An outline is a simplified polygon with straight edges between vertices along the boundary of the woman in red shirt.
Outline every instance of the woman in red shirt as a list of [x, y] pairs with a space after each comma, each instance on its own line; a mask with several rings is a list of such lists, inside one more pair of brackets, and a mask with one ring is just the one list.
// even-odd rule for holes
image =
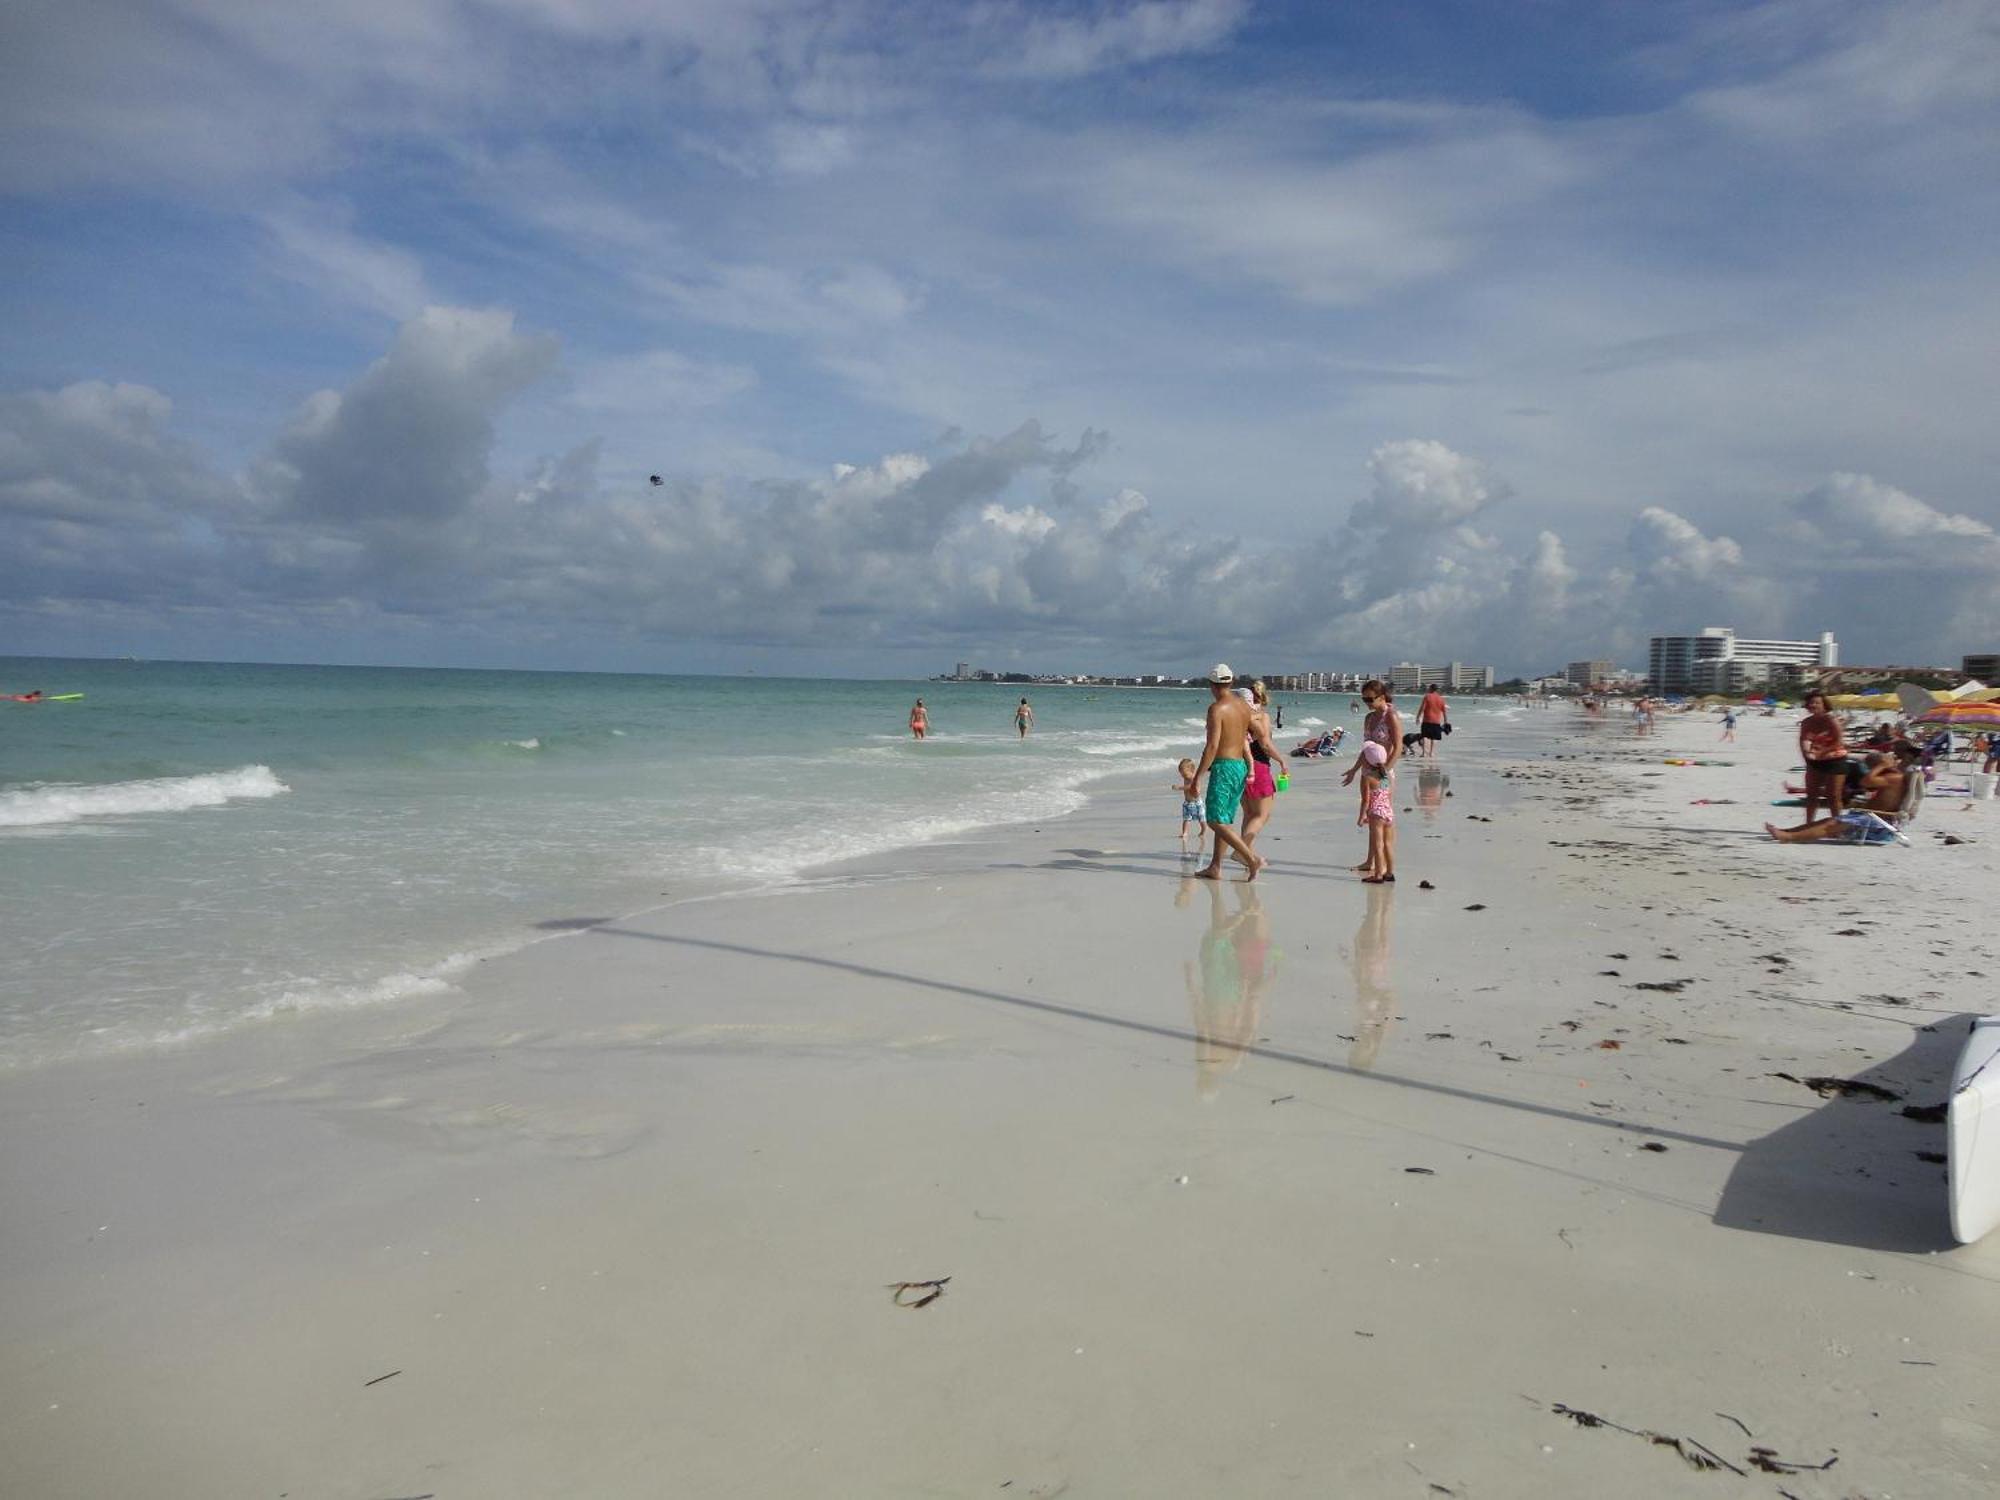
[[1849, 763], [1843, 728], [1831, 714], [1825, 693], [1815, 691], [1808, 694], [1803, 702], [1808, 714], [1799, 725], [1799, 749], [1805, 768], [1805, 823], [1813, 823], [1817, 806], [1823, 803], [1829, 808], [1829, 816], [1838, 817], [1843, 810], [1843, 799]]

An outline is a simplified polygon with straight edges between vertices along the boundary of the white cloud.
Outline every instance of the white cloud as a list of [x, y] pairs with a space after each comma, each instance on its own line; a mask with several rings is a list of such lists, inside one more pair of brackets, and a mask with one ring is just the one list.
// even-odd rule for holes
[[2000, 536], [1993, 527], [1967, 515], [1943, 512], [1894, 487], [1865, 475], [1837, 472], [1802, 496], [1793, 507], [1802, 540], [1824, 555], [1849, 557], [1865, 565], [1892, 559], [1945, 569], [1969, 566], [1992, 568], [2000, 559]]
[[[911, 631], [1073, 631], [1101, 640], [1174, 638], [1194, 597], [1201, 627], [1345, 654], [1542, 642], [1687, 624], [1848, 618], [1906, 649], [1979, 626], [1996, 460], [1989, 410], [2000, 337], [2000, 77], [1991, 4], [1733, 6], [1633, 87], [1631, 59], [1592, 57], [1591, 108], [1537, 112], [1569, 74], [1560, 59], [1518, 102], [1431, 95], [1331, 48], [1275, 61], [1245, 4], [914, 5], [891, 0], [328, 0], [306, 12], [201, 0], [26, 8], [0, 51], [0, 184], [64, 206], [170, 228], [130, 261], [104, 236], [84, 246], [154, 301], [197, 258], [254, 349], [260, 309], [226, 278], [246, 260], [314, 290], [328, 307], [284, 309], [284, 355], [249, 373], [172, 351], [176, 328], [89, 329], [87, 304], [46, 314], [80, 329], [18, 367], [51, 384], [100, 370], [174, 389], [190, 428], [253, 451], [251, 382], [289, 405], [351, 346], [353, 313], [403, 320], [454, 294], [505, 303], [564, 336], [572, 382], [540, 381], [552, 357], [522, 333], [407, 331], [380, 371], [309, 399], [243, 485], [170, 435], [175, 413], [141, 399], [30, 393], [5, 408], [7, 497], [49, 558], [76, 556], [116, 512], [172, 538], [240, 543], [220, 590], [337, 589], [372, 608], [366, 561], [392, 520], [464, 575], [434, 595], [469, 610], [511, 576], [536, 609], [590, 611], [565, 581], [603, 568], [562, 527], [527, 537], [519, 512], [601, 518], [642, 557], [713, 542], [730, 565], [683, 585], [720, 619], [790, 631], [815, 599], [851, 623], [886, 618], [903, 573], [927, 574], [903, 616]], [[816, 550], [758, 547], [743, 516], [815, 539]], [[828, 450], [898, 455], [819, 482]], [[903, 453], [945, 424], [1003, 436]], [[1049, 438], [1112, 426], [1117, 453]], [[691, 482], [654, 494], [642, 476], [665, 470]]]
[[1480, 252], [1495, 220], [1529, 218], [1539, 204], [1583, 174], [1576, 147], [1523, 121], [1496, 128], [1483, 112], [1471, 132], [1455, 127], [1439, 138], [1386, 146], [1360, 130], [1354, 146], [1283, 109], [1245, 126], [1206, 126], [1179, 139], [1103, 137], [1049, 170], [1052, 180], [1065, 186], [1077, 210], [1138, 238], [1137, 247], [1159, 258], [1188, 264], [1215, 278], [1248, 277], [1271, 284], [1304, 304], [1345, 306], [1462, 268]]
[[1709, 538], [1683, 517], [1657, 506], [1647, 506], [1639, 512], [1632, 529], [1632, 550], [1647, 575], [1671, 583], [1702, 583], [1736, 572], [1744, 561], [1741, 547], [1730, 537]]
[[1018, 4], [981, 6], [975, 13], [977, 30], [1016, 38], [1016, 49], [991, 65], [995, 72], [1055, 78], [1075, 78], [1109, 67], [1148, 62], [1213, 48], [1229, 37], [1249, 15], [1249, 0], [1130, 0], [1126, 3], [1095, 5], [1079, 15], [1051, 14], [1046, 7]]
[[1481, 464], [1434, 440], [1401, 440], [1380, 445], [1369, 458], [1373, 486], [1368, 501], [1355, 507], [1350, 523], [1359, 529], [1384, 532], [1412, 528], [1430, 530], [1460, 526], [1488, 508], [1502, 495]]
[[552, 337], [516, 333], [511, 312], [430, 307], [402, 326], [390, 350], [343, 393], [321, 392], [311, 399], [276, 446], [263, 482], [299, 516], [324, 520], [426, 521], [451, 516], [469, 504], [487, 482], [495, 414], [508, 400], [551, 368], [557, 352]]
[[[1544, 528], [1518, 554], [1481, 530], [1518, 498], [1485, 464], [1432, 438], [1379, 444], [1344, 528], [1316, 538], [1273, 538], [1254, 528], [1255, 511], [1222, 512], [1223, 531], [1166, 523], [1136, 488], [1085, 491], [1082, 474], [1110, 457], [1109, 439], [1093, 430], [1064, 447], [1031, 421], [1004, 435], [830, 468], [820, 480], [606, 485], [594, 438], [510, 475], [492, 473], [495, 418], [553, 368], [554, 347], [501, 312], [429, 308], [406, 323], [385, 355], [342, 390], [317, 394], [240, 483], [170, 434], [171, 405], [158, 391], [94, 383], [0, 400], [0, 504], [30, 568], [11, 570], [10, 608], [18, 617], [99, 602], [107, 609], [219, 610], [257, 621], [401, 620], [546, 638], [576, 631], [650, 639], [866, 650], [1004, 643], [1017, 650], [1145, 651], [1168, 663], [1216, 649], [1254, 650], [1266, 659], [1363, 665], [1393, 656], [1491, 656], [1502, 668], [1545, 667], [1581, 651], [1636, 652], [1647, 633], [1718, 623], [1805, 633], [1861, 618], [1879, 655], [1937, 657], [1940, 634], [1999, 626], [2000, 538], [1983, 522], [1942, 511], [1865, 475], [1838, 474], [1800, 494], [1751, 546], [1655, 504], [1638, 508], [1622, 546], [1578, 559], [1570, 542]], [[682, 372], [672, 351], [654, 351], [660, 370]], [[28, 593], [27, 573], [58, 585]]]
[[270, 261], [278, 274], [316, 290], [330, 299], [400, 322], [431, 302], [418, 257], [402, 248], [356, 234], [351, 227], [351, 215], [340, 207], [297, 200], [258, 216], [271, 241]]

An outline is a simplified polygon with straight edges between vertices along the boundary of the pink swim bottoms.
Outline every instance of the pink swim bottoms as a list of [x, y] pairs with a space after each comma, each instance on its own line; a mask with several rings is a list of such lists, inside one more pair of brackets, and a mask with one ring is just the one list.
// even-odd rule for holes
[[1268, 798], [1276, 795], [1276, 789], [1270, 763], [1253, 761], [1244, 796], [1255, 799]]

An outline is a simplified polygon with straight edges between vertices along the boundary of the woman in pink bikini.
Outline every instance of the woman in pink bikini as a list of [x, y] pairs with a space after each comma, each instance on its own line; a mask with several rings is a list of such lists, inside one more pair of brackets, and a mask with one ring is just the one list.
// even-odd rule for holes
[[[1371, 743], [1382, 749], [1381, 771], [1382, 783], [1388, 795], [1393, 798], [1393, 771], [1402, 754], [1403, 740], [1402, 722], [1386, 685], [1381, 680], [1370, 680], [1362, 687], [1362, 697], [1369, 711], [1364, 726], [1362, 751]], [[1343, 785], [1351, 785], [1364, 766], [1364, 754], [1358, 754], [1341, 779]], [[1369, 791], [1364, 784], [1356, 826], [1368, 827]], [[1374, 844], [1371, 838], [1369, 857], [1353, 868], [1364, 875], [1375, 873]]]
[[1276, 784], [1272, 768], [1274, 761], [1281, 773], [1289, 775], [1289, 765], [1272, 740], [1273, 729], [1266, 683], [1257, 679], [1250, 686], [1251, 725], [1249, 744], [1251, 763], [1242, 804], [1241, 837], [1246, 845], [1254, 845], [1255, 838], [1270, 818], [1276, 793]]

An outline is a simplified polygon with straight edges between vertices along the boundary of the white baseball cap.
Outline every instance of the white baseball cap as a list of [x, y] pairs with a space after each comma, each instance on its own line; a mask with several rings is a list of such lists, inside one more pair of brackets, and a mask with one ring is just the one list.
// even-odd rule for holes
[[1228, 684], [1233, 683], [1235, 675], [1229, 665], [1225, 663], [1219, 663], [1213, 667], [1208, 675], [1209, 682], [1213, 684]]

